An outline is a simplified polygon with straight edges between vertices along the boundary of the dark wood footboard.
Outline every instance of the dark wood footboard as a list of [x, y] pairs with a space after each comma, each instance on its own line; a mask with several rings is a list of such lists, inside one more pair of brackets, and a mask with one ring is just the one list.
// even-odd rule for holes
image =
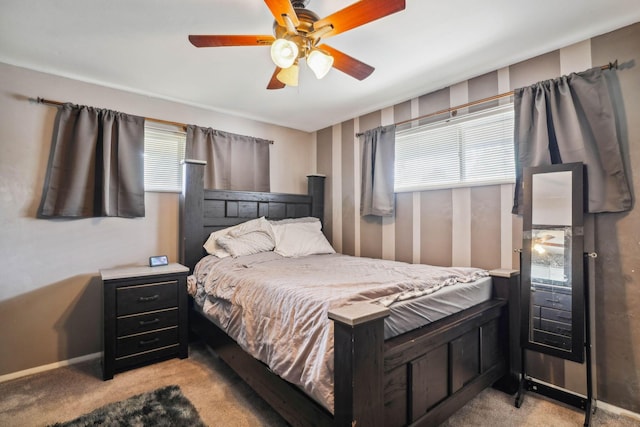
[[510, 325], [509, 296], [517, 298], [518, 278], [515, 272], [501, 270], [494, 272], [493, 278], [495, 298], [421, 328], [383, 342], [383, 324], [386, 312], [378, 306], [364, 303], [354, 308], [347, 307], [332, 311], [329, 315], [335, 322], [335, 426], [381, 426], [390, 427], [410, 425], [434, 426], [441, 423], [485, 388], [499, 381], [512, 393], [517, 384], [517, 366], [512, 365], [518, 350], [509, 344]]

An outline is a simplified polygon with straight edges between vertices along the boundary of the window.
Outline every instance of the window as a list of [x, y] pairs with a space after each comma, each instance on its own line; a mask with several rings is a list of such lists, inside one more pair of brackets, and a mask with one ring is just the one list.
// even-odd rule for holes
[[182, 167], [181, 163], [184, 159], [185, 153], [186, 133], [181, 129], [177, 127], [145, 122], [144, 161], [144, 169], [145, 191], [162, 192], [181, 192], [182, 188]]
[[454, 118], [397, 132], [396, 137], [395, 181], [394, 191], [399, 192], [495, 184], [515, 182], [514, 150], [513, 145], [514, 121], [513, 105], [509, 104]]

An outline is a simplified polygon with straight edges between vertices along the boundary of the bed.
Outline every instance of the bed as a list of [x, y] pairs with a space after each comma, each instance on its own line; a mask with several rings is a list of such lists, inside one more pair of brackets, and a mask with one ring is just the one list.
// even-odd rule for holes
[[[226, 333], [220, 319], [210, 315], [195, 298], [190, 311], [190, 330], [207, 342], [211, 349], [292, 425], [391, 426], [439, 424], [486, 387], [493, 385], [511, 393], [517, 388], [518, 362], [516, 317], [518, 277], [515, 271], [493, 270], [490, 277], [477, 277], [458, 286], [449, 286], [427, 295], [396, 302], [371, 302], [369, 298], [350, 300], [345, 304], [330, 304], [323, 313], [332, 330], [331, 370], [322, 378], [330, 388], [330, 402], [306, 386], [284, 378], [281, 367], [271, 366], [248, 353], [246, 342], [232, 328]], [[321, 219], [324, 208], [324, 177], [310, 175], [307, 195], [207, 190], [202, 186], [204, 166], [201, 162], [187, 161], [184, 167], [184, 185], [180, 206], [180, 261], [193, 270], [205, 255], [203, 244], [212, 232], [262, 217], [272, 220], [313, 217]], [[241, 258], [245, 266], [285, 262], [273, 254], [263, 253]], [[232, 271], [235, 260], [219, 261], [224, 271]], [[343, 256], [337, 254], [326, 254], [320, 263]], [[429, 299], [440, 300], [440, 304], [430, 305]], [[417, 321], [418, 327], [407, 326]]]

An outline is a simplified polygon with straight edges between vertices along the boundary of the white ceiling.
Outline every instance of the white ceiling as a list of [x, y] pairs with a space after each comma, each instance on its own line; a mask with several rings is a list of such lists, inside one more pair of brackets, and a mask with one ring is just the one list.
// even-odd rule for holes
[[[267, 47], [194, 48], [187, 40], [188, 34], [271, 34], [273, 18], [263, 0], [0, 0], [0, 62], [189, 104], [305, 131], [314, 131], [571, 44], [640, 21], [640, 5], [637, 0], [407, 0], [405, 10], [326, 40], [328, 44], [376, 68], [368, 79], [359, 81], [334, 69], [322, 80], [316, 80], [310, 70], [301, 67], [299, 86], [271, 91], [265, 89], [274, 69]], [[354, 0], [311, 0], [307, 8], [324, 17], [351, 4]]]

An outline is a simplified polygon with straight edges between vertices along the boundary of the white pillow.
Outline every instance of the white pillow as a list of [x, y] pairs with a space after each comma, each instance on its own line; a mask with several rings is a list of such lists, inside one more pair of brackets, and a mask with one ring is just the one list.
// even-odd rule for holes
[[324, 254], [335, 253], [335, 251], [321, 231], [321, 223], [317, 220], [312, 222], [286, 222], [282, 223], [274, 222], [271, 223], [275, 239], [275, 252], [285, 257], [296, 257], [317, 254]]
[[272, 236], [272, 230], [269, 221], [264, 218], [266, 217], [261, 217], [256, 219], [245, 222], [231, 228], [230, 233], [233, 237], [237, 237], [246, 234], [254, 232], [262, 232]]
[[224, 237], [228, 235], [235, 237], [241, 236], [245, 234], [258, 231], [261, 231], [269, 235], [273, 241], [272, 231], [269, 222], [263, 217], [261, 217], [256, 219], [250, 220], [240, 224], [220, 230], [211, 233], [209, 237], [203, 246], [208, 253], [219, 258], [224, 258], [232, 255], [224, 249], [217, 241], [220, 237]]
[[268, 220], [268, 222], [272, 225], [279, 225], [292, 223], [309, 222], [315, 222], [319, 223], [320, 222], [319, 218], [315, 217], [301, 217], [297, 218], [288, 218], [280, 220]]
[[221, 247], [234, 258], [240, 256], [270, 251], [274, 250], [274, 241], [271, 235], [262, 231], [254, 231], [234, 237], [232, 232], [217, 239], [217, 244]]
[[213, 255], [219, 258], [224, 258], [230, 256], [230, 254], [220, 246], [218, 245], [217, 240], [220, 237], [227, 235], [232, 227], [231, 227], [220, 230], [211, 233], [209, 237], [203, 246], [208, 254]]

